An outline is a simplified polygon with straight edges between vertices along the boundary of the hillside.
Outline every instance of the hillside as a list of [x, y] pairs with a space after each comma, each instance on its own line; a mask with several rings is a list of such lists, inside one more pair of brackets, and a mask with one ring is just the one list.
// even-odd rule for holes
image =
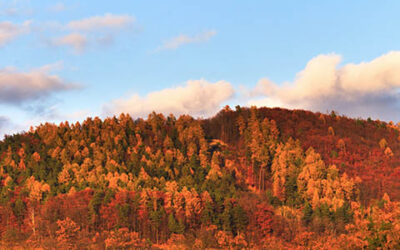
[[195, 119], [189, 116], [174, 117], [153, 113], [146, 119], [136, 119], [124, 114], [108, 119], [90, 118], [81, 123], [44, 124], [25, 133], [5, 137], [0, 143], [0, 233], [3, 246], [82, 248], [186, 248], [190, 249], [251, 247], [256, 248], [276, 247], [330, 249], [345, 248], [400, 248], [400, 129], [392, 123], [371, 120], [353, 119], [335, 114], [323, 114], [300, 110], [236, 107], [235, 111], [226, 107], [210, 119]]
[[[290, 110], [278, 108], [271, 109], [267, 108], [261, 108], [256, 111], [259, 120], [267, 118], [275, 121], [280, 135], [280, 141], [284, 142], [291, 138], [299, 140], [301, 146], [304, 151], [311, 147], [320, 155], [326, 164], [335, 164], [339, 169], [341, 173], [345, 172], [351, 176], [358, 176], [363, 180], [361, 197], [364, 204], [387, 193], [395, 200], [400, 200], [400, 128], [393, 124], [377, 120], [352, 119], [345, 116], [340, 116], [332, 112], [328, 115], [301, 110]], [[251, 115], [250, 109], [240, 108], [236, 111], [221, 112], [211, 119], [203, 121], [206, 134], [213, 138], [218, 138], [234, 146], [237, 151], [243, 150], [237, 124], [237, 120], [242, 116], [247, 126]]]

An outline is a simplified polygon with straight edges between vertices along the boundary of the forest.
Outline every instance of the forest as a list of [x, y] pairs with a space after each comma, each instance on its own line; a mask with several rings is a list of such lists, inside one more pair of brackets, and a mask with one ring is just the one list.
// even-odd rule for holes
[[234, 110], [227, 106], [212, 118], [194, 118], [186, 114], [178, 117], [152, 113], [145, 120], [125, 114], [104, 119], [88, 117], [84, 122], [54, 124], [46, 123], [22, 133], [5, 136], [0, 145], [0, 248], [81, 249], [400, 249], [400, 126], [392, 122], [348, 117], [335, 112], [315, 113], [309, 111], [235, 106]]

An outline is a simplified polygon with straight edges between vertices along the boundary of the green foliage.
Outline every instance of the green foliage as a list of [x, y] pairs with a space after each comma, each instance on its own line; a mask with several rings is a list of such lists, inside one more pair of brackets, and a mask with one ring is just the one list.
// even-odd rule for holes
[[269, 188], [268, 191], [267, 189], [265, 193], [266, 195], [266, 199], [267, 203], [275, 207], [281, 206], [282, 204], [282, 203], [277, 197], [273, 196], [272, 192]]
[[222, 214], [220, 215], [220, 219], [222, 223], [222, 229], [225, 231], [231, 232], [232, 230], [232, 211], [232, 205], [230, 202], [226, 202], [224, 210]]
[[211, 203], [209, 202], [208, 201], [205, 205], [205, 207], [202, 212], [201, 215], [201, 222], [203, 225], [207, 225], [211, 224], [214, 220], [214, 214], [215, 214]]
[[183, 234], [185, 230], [185, 228], [184, 224], [180, 221], [179, 222], [177, 221], [172, 213], [170, 213], [168, 217], [168, 228], [171, 233], [179, 234]]
[[361, 126], [361, 127], [365, 125], [365, 121], [363, 120], [364, 119], [358, 118], [354, 121], [356, 122], [356, 126]]
[[368, 249], [374, 250], [377, 249], [381, 249], [386, 241], [386, 239], [385, 235], [374, 235], [374, 237], [367, 237], [366, 239], [368, 242]]
[[291, 207], [296, 207], [302, 204], [303, 200], [299, 193], [298, 194], [297, 179], [297, 175], [292, 175], [294, 176], [288, 176], [286, 179], [285, 185], [285, 189], [286, 205], [290, 206]]
[[17, 198], [17, 199], [12, 205], [12, 210], [19, 223], [22, 223], [26, 209], [26, 205], [22, 200], [21, 198]]
[[12, 192], [7, 188], [9, 187], [2, 187], [0, 190], [0, 205], [6, 205], [9, 201], [12, 195]]
[[2, 236], [2, 240], [6, 242], [19, 242], [25, 239], [26, 237], [26, 235], [22, 232], [18, 230], [18, 229], [14, 227], [11, 227], [6, 229]]
[[105, 195], [104, 191], [100, 190], [99, 190], [95, 192], [92, 199], [89, 204], [89, 209], [93, 215], [98, 215], [99, 211], [100, 208], [103, 202], [104, 197]]
[[306, 202], [303, 209], [303, 215], [302, 220], [305, 225], [309, 225], [312, 220], [313, 216], [313, 210], [311, 206], [308, 202]]
[[[163, 209], [161, 210], [150, 211], [149, 216], [150, 221], [151, 225], [155, 228], [159, 228], [159, 227], [162, 222], [162, 218], [164, 217], [165, 213], [165, 212]], [[126, 211], [128, 210], [123, 210]]]
[[331, 211], [329, 207], [326, 203], [322, 203], [315, 209], [314, 214], [316, 217], [323, 218], [327, 218], [332, 219], [333, 217], [332, 211]]
[[108, 188], [105, 192], [103, 200], [103, 204], [108, 204], [114, 196], [115, 195], [113, 190], [109, 189]]
[[382, 199], [381, 199], [377, 201], [376, 204], [381, 210], [387, 202], [386, 200]]
[[232, 215], [233, 223], [233, 230], [235, 233], [244, 232], [249, 222], [249, 220], [246, 211], [238, 204], [234, 206], [231, 211]]
[[352, 211], [349, 203], [347, 202], [345, 202], [341, 207], [337, 208], [333, 215], [334, 219], [334, 222], [339, 223], [347, 224], [353, 221], [353, 211]]
[[[119, 223], [118, 227], [129, 227], [131, 223], [129, 219], [130, 217], [131, 211], [131, 207], [129, 203], [125, 203], [121, 205], [119, 203], [117, 206], [118, 213]], [[161, 216], [158, 214], [152, 213], [151, 216], [153, 217], [150, 217], [153, 224], [158, 225], [160, 218], [156, 216]]]

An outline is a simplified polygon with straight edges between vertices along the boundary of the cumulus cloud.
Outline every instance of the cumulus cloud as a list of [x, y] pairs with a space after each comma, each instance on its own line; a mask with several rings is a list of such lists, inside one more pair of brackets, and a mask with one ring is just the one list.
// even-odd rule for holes
[[79, 20], [69, 22], [66, 27], [72, 30], [83, 31], [95, 31], [105, 29], [113, 29], [111, 30], [126, 28], [133, 24], [135, 20], [133, 16], [127, 15], [120, 15], [106, 14], [102, 16], [95, 16]]
[[3, 46], [17, 37], [28, 32], [29, 32], [30, 28], [31, 21], [25, 21], [24, 23], [20, 24], [15, 24], [11, 22], [7, 21], [3, 21], [5, 22], [0, 22], [0, 47]]
[[73, 89], [78, 87], [77, 85], [68, 83], [56, 75], [52, 75], [46, 72], [50, 66], [46, 66], [33, 70], [29, 72], [20, 72], [11, 68], [0, 69], [0, 103], [5, 104], [19, 106], [28, 102], [37, 100], [49, 97], [52, 93]]
[[218, 33], [214, 30], [210, 30], [194, 35], [195, 36], [190, 36], [182, 34], [178, 36], [172, 38], [164, 42], [157, 50], [157, 51], [164, 50], [173, 50], [178, 48], [184, 45], [194, 43], [199, 43], [206, 42]]
[[340, 66], [341, 56], [334, 54], [320, 55], [310, 60], [302, 71], [298, 73], [294, 81], [285, 83], [278, 85], [267, 79], [262, 79], [257, 85], [252, 94], [257, 97], [249, 100], [249, 104], [256, 104], [259, 106], [283, 106], [291, 108], [302, 108], [320, 111], [335, 110], [353, 116], [361, 116], [365, 117], [370, 116], [389, 120], [396, 119], [400, 112], [400, 97], [399, 93], [400, 83], [400, 51], [394, 51], [381, 56], [370, 61], [357, 64], [350, 63]]
[[152, 92], [143, 97], [135, 94], [126, 99], [119, 99], [115, 100], [110, 104], [105, 106], [104, 110], [106, 114], [130, 113], [135, 117], [145, 117], [153, 111], [167, 115], [171, 113], [175, 115], [188, 114], [196, 116], [209, 116], [215, 114], [220, 108], [223, 103], [233, 96], [234, 92], [232, 85], [225, 81], [220, 81], [213, 83], [203, 80], [192, 80], [187, 81], [186, 85], [173, 88], [164, 89], [160, 91]]
[[87, 40], [86, 36], [79, 33], [72, 33], [67, 35], [53, 39], [52, 44], [54, 46], [64, 46], [71, 47], [75, 50], [74, 51], [78, 53], [83, 52], [87, 45]]

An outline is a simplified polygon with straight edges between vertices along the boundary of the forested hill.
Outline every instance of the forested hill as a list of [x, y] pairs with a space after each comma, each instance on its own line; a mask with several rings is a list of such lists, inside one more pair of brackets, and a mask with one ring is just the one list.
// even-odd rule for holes
[[90, 118], [81, 123], [44, 124], [25, 133], [5, 137], [0, 143], [0, 233], [2, 246], [81, 248], [185, 248], [190, 249], [221, 248], [327, 248], [400, 248], [400, 147], [399, 128], [392, 123], [349, 118], [335, 114], [323, 114], [300, 110], [236, 107], [235, 112], [227, 106], [214, 117], [207, 119], [195, 119], [187, 115], [176, 117], [152, 113], [145, 119], [136, 119], [124, 114], [108, 119]]
[[[333, 111], [329, 115], [302, 110], [292, 110], [277, 108], [260, 108], [255, 111], [257, 118], [260, 122], [266, 118], [275, 122], [279, 132], [279, 142], [285, 142], [290, 138], [300, 141], [301, 148], [305, 151], [311, 147], [317, 152], [328, 165], [336, 165], [341, 173], [345, 172], [351, 176], [358, 176], [363, 180], [361, 197], [364, 203], [388, 193], [394, 200], [400, 200], [400, 127], [392, 122], [375, 121], [369, 118], [366, 120], [349, 118], [345, 116], [340, 116]], [[252, 113], [251, 109], [238, 107], [234, 111], [227, 109], [223, 110], [214, 117], [202, 121], [205, 133], [209, 139], [217, 138], [227, 143], [237, 151], [244, 152], [245, 148], [244, 143], [249, 134], [240, 136], [240, 123], [243, 130], [250, 126]]]

